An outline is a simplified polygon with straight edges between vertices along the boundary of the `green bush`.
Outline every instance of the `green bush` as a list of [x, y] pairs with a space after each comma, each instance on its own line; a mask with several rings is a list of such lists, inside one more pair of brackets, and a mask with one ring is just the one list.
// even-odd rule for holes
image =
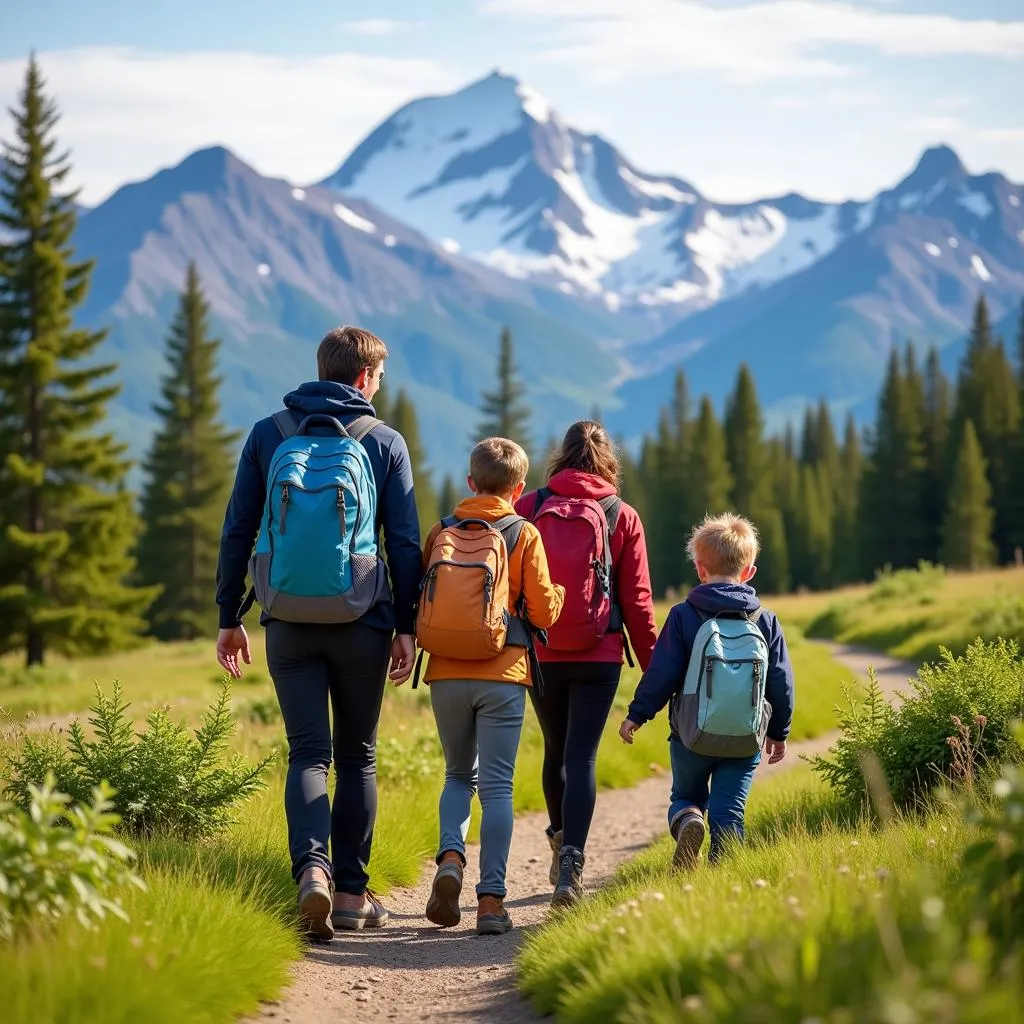
[[840, 737], [828, 754], [812, 759], [813, 767], [850, 801], [861, 805], [868, 799], [861, 764], [868, 753], [878, 761], [896, 805], [911, 808], [943, 780], [958, 781], [999, 762], [1020, 758], [1021, 749], [1012, 732], [1013, 723], [1024, 715], [1024, 665], [1017, 642], [1000, 639], [991, 642], [975, 641], [960, 658], [943, 649], [939, 663], [923, 666], [910, 682], [911, 692], [890, 707], [873, 678], [863, 700], [851, 695], [839, 715]]
[[171, 720], [166, 706], [149, 713], [144, 730], [137, 732], [131, 721], [121, 685], [116, 681], [108, 698], [98, 686], [90, 720], [96, 737], [89, 740], [77, 719], [70, 726], [67, 735], [52, 731], [38, 735], [24, 733], [18, 746], [9, 755], [10, 777], [5, 795], [26, 810], [31, 804], [31, 790], [51, 774], [60, 790], [69, 794], [75, 805], [85, 804], [94, 788], [104, 780], [115, 789], [115, 805], [125, 829], [138, 837], [164, 831], [190, 838], [212, 835], [231, 823], [233, 808], [262, 786], [262, 776], [273, 757], [272, 753], [255, 765], [227, 751], [228, 741], [234, 730], [226, 683], [194, 732]]
[[37, 665], [29, 666], [0, 663], [0, 688], [41, 687], [63, 686], [76, 682], [77, 673], [69, 666], [59, 666]]
[[931, 600], [936, 590], [942, 586], [946, 573], [945, 567], [921, 560], [916, 569], [899, 569], [894, 571], [890, 564], [878, 571], [869, 595], [869, 600], [879, 602], [912, 598]]
[[27, 810], [8, 803], [0, 804], [0, 938], [9, 940], [29, 927], [47, 927], [72, 914], [85, 929], [110, 915], [126, 918], [117, 890], [131, 885], [144, 889], [142, 881], [130, 869], [136, 855], [110, 834], [120, 818], [112, 811], [111, 790], [103, 784], [93, 791], [90, 802], [69, 808], [70, 797], [55, 790], [53, 776], [47, 777], [41, 786], [28, 786]]

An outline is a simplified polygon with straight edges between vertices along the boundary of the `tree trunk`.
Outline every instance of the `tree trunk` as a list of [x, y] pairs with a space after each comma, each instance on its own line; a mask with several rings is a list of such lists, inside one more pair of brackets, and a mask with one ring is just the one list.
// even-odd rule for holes
[[30, 667], [44, 664], [44, 653], [45, 649], [43, 633], [38, 629], [29, 627], [26, 637], [26, 665]]

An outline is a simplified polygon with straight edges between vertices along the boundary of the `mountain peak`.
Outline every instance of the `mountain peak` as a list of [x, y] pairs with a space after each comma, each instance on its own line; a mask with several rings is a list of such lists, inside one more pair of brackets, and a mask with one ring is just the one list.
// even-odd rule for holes
[[550, 121], [554, 115], [551, 106], [546, 99], [515, 76], [504, 71], [501, 67], [497, 67], [486, 76], [468, 85], [447, 97], [448, 101], [457, 101], [463, 97], [477, 103], [494, 103], [504, 108], [506, 104], [510, 104], [536, 122], [544, 124]]
[[953, 148], [946, 144], [939, 144], [928, 148], [923, 152], [911, 176], [912, 178], [935, 180], [942, 178], [958, 178], [966, 176], [966, 170], [958, 155]]

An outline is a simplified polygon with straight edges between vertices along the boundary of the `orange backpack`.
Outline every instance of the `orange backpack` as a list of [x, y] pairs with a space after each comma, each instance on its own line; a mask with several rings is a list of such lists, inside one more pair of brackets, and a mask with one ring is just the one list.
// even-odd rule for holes
[[427, 561], [427, 570], [421, 582], [416, 628], [417, 643], [427, 653], [464, 660], [486, 660], [500, 653], [508, 643], [527, 646], [521, 621], [509, 609], [509, 557], [519, 540], [525, 520], [517, 515], [508, 515], [492, 523], [482, 519], [446, 517], [432, 542]]

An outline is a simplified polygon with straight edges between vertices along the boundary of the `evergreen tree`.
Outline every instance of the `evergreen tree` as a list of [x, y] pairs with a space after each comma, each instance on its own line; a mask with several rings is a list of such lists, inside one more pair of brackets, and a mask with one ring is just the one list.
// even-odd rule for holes
[[508, 328], [503, 328], [500, 338], [496, 390], [483, 394], [481, 411], [483, 416], [479, 429], [479, 435], [474, 441], [490, 436], [500, 436], [516, 441], [529, 453], [531, 445], [528, 427], [531, 415], [529, 407], [525, 401], [526, 389], [516, 370], [512, 338]]
[[161, 402], [153, 407], [160, 421], [144, 464], [146, 480], [141, 503], [144, 531], [138, 548], [139, 576], [143, 583], [164, 588], [147, 614], [151, 633], [163, 640], [192, 639], [209, 634], [216, 625], [210, 598], [215, 588], [217, 554], [235, 447], [239, 438], [220, 423], [219, 381], [215, 371], [220, 341], [209, 336], [208, 311], [194, 263], [189, 265], [185, 289], [167, 341], [168, 372], [161, 385]]
[[808, 405], [805, 409], [801, 433], [800, 454], [800, 462], [805, 465], [816, 465], [819, 460], [817, 419], [814, 408]]
[[620, 460], [621, 493], [622, 499], [634, 507], [642, 523], [650, 524], [650, 506], [648, 500], [648, 491], [644, 481], [641, 461], [634, 458], [620, 437], [616, 442]]
[[958, 378], [949, 458], [956, 458], [962, 446], [964, 424], [970, 419], [974, 425], [988, 471], [996, 517], [994, 535], [998, 558], [1012, 557], [1013, 531], [1010, 494], [1017, 440], [1021, 422], [1020, 397], [1013, 370], [1002, 342], [993, 338], [984, 296], [978, 299], [971, 333]]
[[925, 557], [932, 562], [938, 560], [941, 543], [941, 527], [945, 512], [949, 430], [952, 400], [950, 383], [942, 369], [938, 352], [933, 346], [928, 353], [924, 377], [923, 402], [923, 436], [924, 458], [923, 507], [925, 525]]
[[1019, 425], [1013, 450], [1014, 454], [1010, 485], [1011, 489], [1007, 511], [1010, 527], [1010, 541], [1014, 548], [1014, 558], [1019, 561], [1024, 551], [1024, 303], [1022, 301], [1016, 348], [1016, 375], [1019, 398]]
[[688, 463], [686, 469], [686, 477], [689, 482], [689, 501], [696, 521], [700, 521], [706, 514], [718, 514], [728, 510], [732, 481], [727, 455], [724, 431], [716, 416], [710, 397], [706, 395], [701, 398], [698, 416], [694, 427]]
[[733, 476], [732, 504], [735, 511], [753, 518], [770, 505], [772, 487], [767, 470], [765, 445], [763, 439], [763, 419], [752, 374], [744, 363], [740, 368], [735, 387], [728, 399], [725, 420], [725, 430], [729, 463]]
[[438, 512], [437, 519], [443, 518], [451, 514], [465, 492], [465, 488], [459, 488], [451, 475], [446, 475], [443, 480], [438, 502]]
[[794, 578], [798, 583], [820, 590], [831, 583], [834, 508], [830, 485], [823, 464], [813, 465], [801, 464], [795, 514], [794, 546], [790, 552], [790, 560]]
[[893, 350], [878, 403], [877, 421], [872, 437], [869, 457], [862, 480], [860, 513], [862, 566], [867, 574], [887, 564], [899, 567], [914, 566], [926, 553], [926, 533], [922, 506], [924, 459], [921, 422], [915, 413], [913, 397], [907, 387], [897, 351]]
[[675, 448], [670, 414], [667, 409], [662, 409], [658, 421], [657, 431], [647, 451], [649, 461], [646, 468], [645, 481], [651, 497], [650, 538], [650, 565], [653, 584], [659, 592], [678, 587], [683, 578], [682, 557], [673, 547], [673, 527], [676, 520], [674, 479], [675, 475]]
[[420, 435], [414, 404], [403, 389], [399, 389], [391, 407], [390, 425], [402, 435], [408, 448], [412, 471], [421, 536], [423, 540], [435, 522], [435, 512], [438, 506], [438, 498], [433, 486], [432, 476]]
[[821, 466], [830, 491], [837, 487], [840, 458], [840, 454], [832, 419], [831, 410], [823, 397], [819, 403], [815, 417], [815, 446], [817, 454], [816, 465]]
[[5, 164], [0, 180], [0, 372], [0, 653], [23, 648], [29, 665], [42, 663], [49, 647], [73, 654], [102, 651], [128, 644], [144, 626], [143, 615], [156, 593], [126, 584], [136, 569], [131, 554], [139, 528], [130, 493], [125, 490], [126, 448], [98, 429], [118, 388], [109, 380], [114, 367], [95, 360], [104, 333], [74, 327], [74, 313], [86, 296], [93, 264], [75, 261], [71, 241], [76, 225], [75, 195], [63, 187], [71, 168], [54, 135], [59, 116], [55, 102], [47, 96], [41, 71], [32, 57], [13, 117], [15, 142], [3, 144]]
[[380, 388], [375, 395], [372, 403], [376, 417], [382, 421], [391, 425], [393, 417], [391, 404], [384, 388]]
[[778, 594], [787, 592], [791, 585], [789, 555], [782, 515], [777, 508], [766, 508], [764, 512], [755, 519], [755, 524], [758, 530], [761, 548], [758, 560], [757, 586], [761, 593]]
[[951, 566], [973, 570], [991, 565], [995, 554], [992, 533], [994, 518], [991, 502], [991, 490], [987, 477], [985, 462], [973, 423], [968, 419], [963, 426], [961, 443], [957, 456], [949, 496], [949, 501], [943, 525], [942, 561]]
[[860, 570], [858, 513], [862, 467], [860, 442], [854, 417], [850, 415], [847, 419], [840, 456], [838, 482], [836, 497], [834, 536], [834, 577], [837, 582], [849, 582], [860, 578]]

